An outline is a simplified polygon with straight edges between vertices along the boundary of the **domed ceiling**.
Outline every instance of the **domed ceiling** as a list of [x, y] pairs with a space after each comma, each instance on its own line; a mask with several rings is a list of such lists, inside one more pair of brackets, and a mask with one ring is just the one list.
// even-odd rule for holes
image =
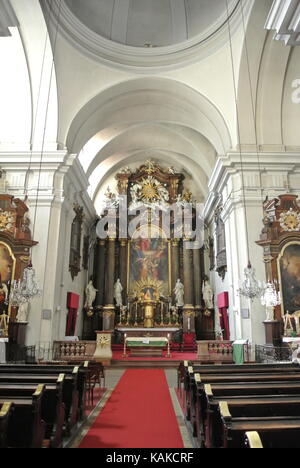
[[[99, 36], [117, 43], [134, 47], [163, 47], [185, 42], [198, 36], [198, 42], [205, 40], [213, 34], [223, 25], [227, 18], [226, 2], [222, 0], [63, 0], [68, 8], [82, 24]], [[231, 14], [239, 2], [238, 0], [227, 0]]]

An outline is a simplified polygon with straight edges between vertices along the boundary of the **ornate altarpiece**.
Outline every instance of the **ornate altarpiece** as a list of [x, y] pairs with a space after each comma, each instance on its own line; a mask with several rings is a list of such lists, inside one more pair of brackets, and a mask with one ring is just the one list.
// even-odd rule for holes
[[30, 248], [38, 243], [32, 240], [29, 226], [30, 222], [28, 216], [28, 206], [21, 200], [8, 195], [0, 195], [0, 270], [2, 291], [4, 288], [7, 293], [7, 299], [0, 302], [0, 315], [4, 314], [9, 316], [12, 323], [16, 320], [17, 309], [9, 306], [9, 294], [12, 281], [22, 279], [24, 269], [28, 266], [30, 259]]
[[[296, 195], [287, 194], [271, 200], [267, 200], [264, 204], [264, 217], [263, 221], [264, 225], [258, 244], [264, 248], [264, 260], [266, 267], [267, 280], [274, 282], [281, 294], [282, 304], [275, 308], [274, 324], [265, 324], [269, 329], [272, 328], [272, 332], [267, 332], [267, 342], [277, 342], [284, 333], [284, 328], [283, 323], [287, 314], [292, 317], [300, 315], [300, 207], [298, 203]], [[295, 326], [294, 333], [298, 334]]]
[[[163, 213], [172, 206], [181, 211], [184, 205], [193, 203], [192, 193], [184, 188], [184, 175], [178, 172], [172, 167], [165, 169], [155, 162], [148, 161], [134, 172], [125, 167], [116, 177], [118, 193], [114, 194], [108, 189], [106, 193], [107, 206], [117, 209], [117, 226], [114, 218], [107, 221], [108, 239], [98, 239], [98, 247], [95, 259], [94, 281], [97, 289], [96, 307], [103, 319], [102, 325], [97, 312], [90, 320], [90, 325], [84, 327], [87, 331], [85, 336], [88, 340], [93, 332], [100, 329], [111, 330], [118, 328], [175, 328], [195, 332], [195, 317], [199, 328], [204, 307], [202, 296], [202, 284], [204, 276], [204, 248], [190, 250], [185, 248], [185, 243], [191, 239], [178, 236], [180, 225], [177, 221], [176, 212], [171, 212], [169, 227], [167, 231], [163, 222]], [[119, 230], [121, 205], [120, 198], [127, 199], [128, 224], [139, 215], [139, 221], [133, 233], [128, 236]], [[185, 283], [185, 306], [178, 312], [178, 316], [172, 312], [175, 302], [174, 289], [178, 279]], [[127, 308], [127, 315], [122, 316], [122, 311], [116, 305], [114, 298], [114, 285], [119, 278], [123, 287], [123, 303]], [[203, 338], [213, 338], [213, 323], [210, 330], [203, 330]], [[191, 224], [195, 223], [195, 209], [191, 214]], [[110, 235], [115, 227], [118, 235]], [[108, 217], [108, 209], [103, 215]], [[139, 212], [141, 205], [144, 209]]]

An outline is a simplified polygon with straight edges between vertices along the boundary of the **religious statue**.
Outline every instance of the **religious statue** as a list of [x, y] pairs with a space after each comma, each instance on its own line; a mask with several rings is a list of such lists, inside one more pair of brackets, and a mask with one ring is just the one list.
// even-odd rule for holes
[[29, 306], [29, 302], [24, 298], [23, 297], [21, 304], [19, 305], [17, 317], [17, 322], [20, 323], [26, 323], [28, 322]]
[[183, 307], [184, 305], [184, 286], [180, 279], [178, 279], [174, 290], [176, 302], [176, 306], [179, 307]]
[[3, 314], [5, 307], [6, 303], [7, 305], [8, 295], [8, 289], [5, 283], [2, 282], [1, 273], [0, 275], [0, 313], [2, 312]]
[[173, 323], [177, 325], [178, 323], [179, 325], [179, 318], [178, 307], [173, 306], [173, 307], [170, 308], [173, 321]]
[[273, 283], [268, 282], [265, 286], [263, 293], [261, 297], [261, 304], [266, 307], [266, 316], [267, 314], [266, 321], [269, 322], [274, 321], [274, 307], [278, 305], [279, 304], [279, 300], [277, 292]]
[[118, 307], [122, 307], [123, 305], [123, 301], [122, 297], [123, 287], [120, 280], [119, 278], [115, 284], [114, 289], [114, 297], [116, 302], [116, 306]]
[[202, 290], [203, 298], [205, 305], [206, 309], [213, 309], [214, 307], [213, 298], [214, 296], [213, 291], [210, 284], [207, 275], [204, 280]]
[[126, 322], [127, 307], [126, 306], [122, 306], [120, 312], [120, 325], [123, 325], [121, 324], [126, 323]]
[[98, 290], [94, 288], [92, 280], [90, 280], [87, 286], [85, 291], [86, 295], [86, 302], [84, 308], [89, 311], [93, 309], [93, 304], [96, 298], [96, 294]]

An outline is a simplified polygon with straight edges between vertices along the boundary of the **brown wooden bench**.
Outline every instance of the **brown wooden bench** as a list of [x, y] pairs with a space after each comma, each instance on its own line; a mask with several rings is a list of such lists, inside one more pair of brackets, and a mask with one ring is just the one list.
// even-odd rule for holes
[[10, 403], [14, 406], [8, 422], [6, 434], [7, 446], [10, 448], [42, 448], [45, 435], [45, 424], [41, 416], [41, 410], [42, 400], [45, 390], [45, 385], [38, 385], [34, 393], [31, 397], [9, 398], [8, 397], [2, 398], [0, 396], [0, 405]]
[[[214, 396], [210, 386], [206, 386], [205, 390], [207, 401], [207, 409], [204, 416], [205, 420], [205, 445], [207, 448], [222, 447], [221, 432], [220, 403], [228, 405], [230, 412], [233, 417], [237, 416], [246, 418], [261, 417], [283, 417], [298, 416], [300, 419], [300, 395], [265, 395], [261, 396], [257, 395], [222, 396], [218, 397]], [[270, 386], [270, 392], [273, 391], [272, 386]]]
[[[48, 446], [51, 448], [61, 448], [63, 440], [63, 430], [65, 419], [65, 408], [62, 400], [63, 382], [65, 377], [62, 373], [55, 384], [46, 384], [44, 393], [42, 398], [41, 409], [41, 416], [46, 425], [45, 438], [48, 442]], [[8, 383], [10, 384], [0, 384], [0, 398], [9, 398], [14, 401], [21, 399], [31, 398], [32, 395], [35, 391], [35, 385], [23, 383], [14, 384]]]
[[13, 410], [13, 404], [10, 402], [5, 402], [0, 404], [0, 448], [7, 448], [7, 434], [9, 421]]
[[264, 448], [300, 448], [300, 416], [294, 416], [252, 417], [245, 418], [243, 417], [233, 417], [226, 402], [220, 402], [220, 416], [222, 423], [222, 448], [243, 448], [245, 441], [245, 432], [250, 432], [254, 431], [259, 432]]
[[0, 374], [3, 373], [26, 373], [42, 375], [46, 374], [47, 375], [53, 374], [56, 375], [62, 373], [67, 374], [65, 375], [77, 374], [76, 383], [77, 390], [78, 394], [78, 411], [77, 415], [81, 420], [85, 418], [85, 412], [86, 390], [87, 380], [90, 370], [90, 365], [89, 361], [85, 361], [78, 364], [73, 363], [69, 365], [67, 363], [46, 365], [47, 364], [39, 365], [0, 365]]
[[[72, 374], [65, 375], [62, 392], [63, 396], [63, 402], [65, 406], [65, 430], [68, 435], [71, 431], [75, 426], [78, 420], [78, 387], [77, 382], [78, 372], [78, 368], [74, 368]], [[51, 384], [55, 385], [59, 377], [58, 372], [49, 375], [45, 374], [24, 372], [16, 373], [10, 372], [6, 373], [0, 372], [0, 384], [16, 384], [20, 383], [29, 384], [42, 384], [44, 385]]]

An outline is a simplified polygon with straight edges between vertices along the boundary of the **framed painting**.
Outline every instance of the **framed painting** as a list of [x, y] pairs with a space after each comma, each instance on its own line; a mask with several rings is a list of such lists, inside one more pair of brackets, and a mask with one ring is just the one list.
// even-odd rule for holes
[[170, 242], [159, 232], [152, 232], [152, 237], [145, 237], [142, 227], [140, 232], [138, 231], [129, 244], [128, 267], [128, 281], [129, 279], [128, 289], [131, 295], [138, 294], [144, 292], [153, 298], [158, 295], [166, 297], [170, 296], [171, 275], [170, 266]]
[[0, 315], [7, 312], [9, 295], [11, 283], [14, 279], [15, 273], [16, 260], [9, 246], [5, 242], [0, 241]]
[[300, 242], [295, 242], [295, 241], [287, 244], [282, 250], [278, 258], [278, 269], [282, 295], [282, 315], [284, 315], [288, 312], [291, 313], [300, 310]]

